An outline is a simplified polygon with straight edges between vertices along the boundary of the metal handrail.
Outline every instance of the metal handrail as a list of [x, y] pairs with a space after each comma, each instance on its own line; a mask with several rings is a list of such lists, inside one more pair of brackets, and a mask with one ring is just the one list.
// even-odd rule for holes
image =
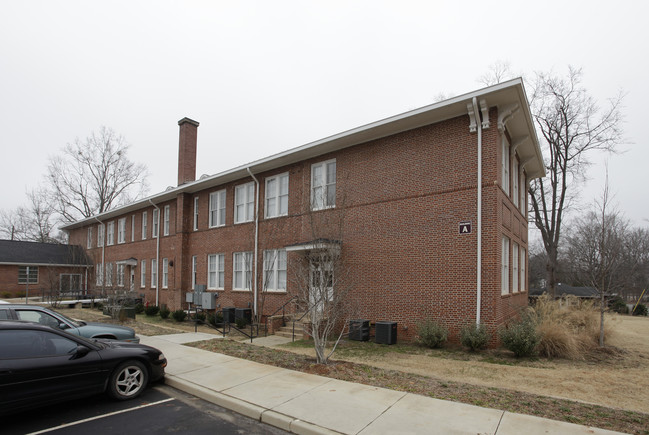
[[291, 302], [296, 299], [297, 299], [297, 296], [293, 296], [274, 312], [268, 316], [267, 317], [265, 332], [265, 336], [267, 336], [268, 326], [268, 322], [270, 318], [271, 318], [281, 310], [282, 312], [282, 321], [284, 324], [285, 311], [285, 307]]

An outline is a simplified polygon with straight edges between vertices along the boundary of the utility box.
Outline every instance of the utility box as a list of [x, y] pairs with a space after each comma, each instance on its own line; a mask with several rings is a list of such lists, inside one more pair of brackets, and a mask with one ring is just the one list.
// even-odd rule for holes
[[235, 307], [226, 307], [222, 309], [223, 317], [223, 321], [226, 323], [234, 323], [235, 321]]
[[397, 322], [376, 322], [375, 327], [375, 342], [379, 344], [387, 344], [389, 345], [396, 344], [397, 340]]
[[238, 319], [242, 318], [247, 320], [247, 321], [249, 325], [252, 321], [252, 310], [249, 308], [236, 308], [235, 311], [235, 322], [237, 318]]
[[211, 310], [212, 309], [216, 309], [216, 300], [218, 296], [218, 294], [214, 292], [207, 292], [200, 294], [201, 298], [201, 305], [203, 309]]
[[356, 320], [350, 320], [349, 325], [349, 339], [357, 341], [369, 341], [370, 329], [370, 320], [358, 319]]
[[196, 305], [200, 305], [200, 301], [198, 297], [199, 296], [197, 293], [189, 292], [187, 293], [186, 294], [186, 302], [189, 303]]

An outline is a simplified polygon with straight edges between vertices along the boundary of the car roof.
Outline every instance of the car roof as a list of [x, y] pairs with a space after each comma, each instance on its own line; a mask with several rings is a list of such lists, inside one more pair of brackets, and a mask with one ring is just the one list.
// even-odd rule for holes
[[43, 309], [50, 310], [49, 308], [38, 305], [30, 304], [2, 304], [2, 308], [28, 308], [35, 309], [33, 308], [39, 309]]
[[0, 320], [0, 330], [13, 329], [36, 329], [48, 331], [52, 331], [54, 329], [49, 326], [43, 325], [36, 323], [28, 321], [14, 320]]

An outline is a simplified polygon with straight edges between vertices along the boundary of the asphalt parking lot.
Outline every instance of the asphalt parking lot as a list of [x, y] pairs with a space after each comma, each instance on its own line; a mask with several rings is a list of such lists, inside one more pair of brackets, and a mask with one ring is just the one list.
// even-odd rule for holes
[[285, 434], [286, 432], [232, 412], [164, 385], [158, 383], [144, 392], [138, 399], [121, 402], [112, 400], [105, 395], [99, 395], [77, 401], [63, 403], [18, 414], [2, 417], [2, 435], [25, 434], [88, 434], [99, 435], [141, 433], [245, 434]]

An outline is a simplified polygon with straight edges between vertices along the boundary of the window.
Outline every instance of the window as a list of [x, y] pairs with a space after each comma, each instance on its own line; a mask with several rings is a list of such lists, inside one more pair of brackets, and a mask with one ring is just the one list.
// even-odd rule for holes
[[78, 274], [61, 274], [59, 279], [60, 283], [59, 287], [62, 292], [68, 292], [81, 290], [82, 275]]
[[102, 286], [103, 284], [103, 264], [97, 264], [96, 267], [96, 285], [98, 286]]
[[226, 190], [220, 190], [222, 191], [212, 192], [209, 197], [209, 228], [225, 225], [225, 214]]
[[111, 262], [105, 264], [105, 274], [106, 286], [110, 286], [109, 287], [113, 285], [113, 266]]
[[312, 165], [311, 172], [311, 204], [313, 210], [317, 210], [335, 207], [336, 187], [336, 161], [333, 160]]
[[89, 227], [87, 231], [87, 248], [90, 249], [93, 247], [92, 244], [92, 227]]
[[513, 159], [512, 173], [513, 177], [512, 178], [513, 182], [512, 191], [512, 199], [514, 204], [518, 209], [520, 200], [519, 187], [519, 183], [520, 179], [519, 172], [519, 165], [518, 160], [516, 156], [514, 156]]
[[162, 280], [162, 288], [167, 288], [168, 286], [168, 272], [169, 262], [167, 258], [163, 258]]
[[97, 247], [103, 247], [104, 243], [104, 228], [105, 230], [104, 224], [99, 224], [97, 228]]
[[519, 245], [514, 242], [512, 246], [512, 291], [515, 293], [519, 291]]
[[146, 283], [146, 260], [141, 260], [140, 280], [140, 287], [143, 288], [145, 287]]
[[163, 233], [164, 237], [169, 235], [170, 227], [170, 207], [171, 206], [167, 205], [164, 208], [164, 220]]
[[287, 173], [271, 177], [266, 179], [265, 190], [265, 217], [270, 218], [280, 216], [286, 216], [288, 213], [288, 201], [289, 175]]
[[507, 195], [511, 194], [509, 188], [510, 182], [510, 147], [508, 142], [505, 136], [503, 136], [502, 141], [502, 188]]
[[522, 247], [520, 249], [520, 290], [523, 292], [527, 290], [526, 264], [526, 249]]
[[199, 203], [199, 198], [195, 196], [194, 201], [194, 216], [193, 227], [194, 231], [198, 231], [199, 213], [199, 209], [198, 211]]
[[147, 237], [147, 213], [145, 210], [142, 214], [142, 240], [145, 240]]
[[213, 254], [208, 256], [208, 289], [224, 289], [224, 254]]
[[152, 266], [151, 267], [151, 288], [157, 288], [157, 260], [152, 258], [151, 262]]
[[19, 266], [18, 271], [18, 284], [38, 284], [38, 266]]
[[117, 275], [116, 279], [118, 287], [123, 287], [124, 285], [124, 279], [125, 265], [123, 264], [117, 264]]
[[122, 244], [125, 243], [126, 239], [126, 218], [120, 218], [118, 221], [118, 235], [117, 233], [118, 244]]
[[131, 218], [131, 242], [134, 242], [135, 238], [135, 215], [132, 215]]
[[286, 250], [268, 250], [264, 252], [264, 289], [268, 291], [286, 291], [287, 265], [287, 255]]
[[526, 216], [527, 196], [527, 185], [524, 170], [523, 171], [521, 167], [520, 174], [520, 209], [522, 214]]
[[233, 290], [251, 290], [252, 266], [252, 252], [239, 252], [233, 254], [233, 268], [234, 272], [233, 281]]
[[197, 256], [193, 256], [192, 259], [192, 290], [194, 290], [196, 286], [197, 282]]
[[509, 250], [510, 242], [509, 237], [503, 236], [502, 241], [502, 251], [501, 264], [502, 268], [501, 273], [501, 293], [504, 295], [509, 294]]
[[[69, 358], [72, 353], [77, 349], [78, 345], [75, 341], [48, 331], [28, 330], [4, 330], [0, 332], [0, 342], [7, 345], [0, 347], [0, 359], [30, 359], [54, 356], [65, 357]], [[17, 314], [19, 318], [48, 325], [54, 327], [58, 327], [59, 321], [48, 314], [32, 311], [21, 312], [20, 310]]]
[[159, 214], [159, 209], [153, 209], [152, 218], [152, 237], [154, 238], [158, 237]]
[[242, 185], [236, 186], [235, 189], [234, 222], [237, 223], [249, 222], [253, 220], [254, 216], [254, 183], [250, 182]]
[[109, 247], [110, 246], [114, 244], [114, 221], [112, 221], [107, 224], [106, 235], [106, 243]]

